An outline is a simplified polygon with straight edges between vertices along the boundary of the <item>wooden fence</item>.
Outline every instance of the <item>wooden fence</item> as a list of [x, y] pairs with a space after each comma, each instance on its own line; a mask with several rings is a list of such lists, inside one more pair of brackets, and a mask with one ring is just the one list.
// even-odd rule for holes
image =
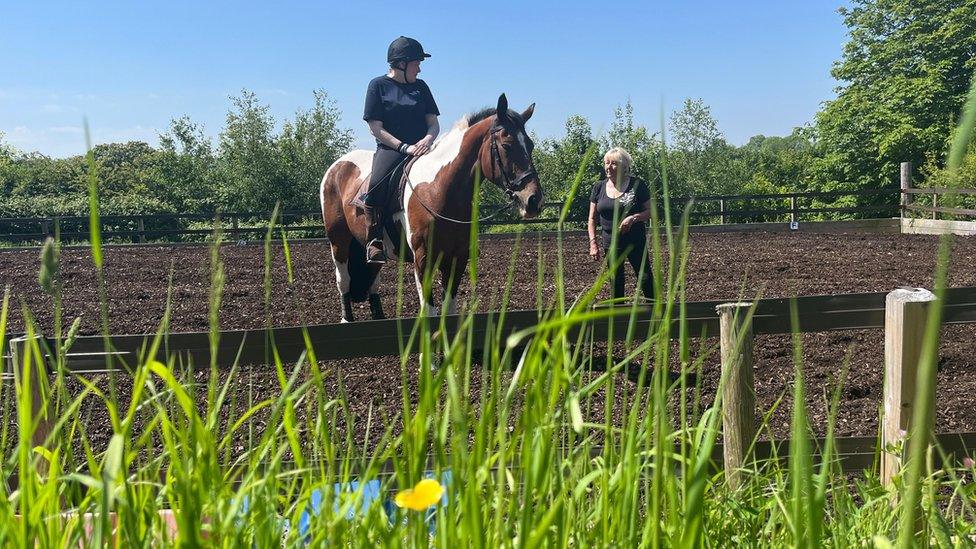
[[[752, 438], [748, 425], [755, 405], [750, 399], [752, 366], [751, 345], [735, 348], [733, 342], [750, 342], [754, 335], [821, 332], [825, 331], [884, 328], [891, 332], [892, 296], [906, 290], [897, 290], [891, 293], [867, 293], [756, 300], [747, 304], [730, 304], [716, 301], [686, 303], [685, 330], [693, 336], [721, 337], [723, 367], [736, 368], [735, 383], [727, 386], [738, 393], [726, 393], [726, 405], [740, 408], [729, 421], [745, 429], [739, 438], [741, 443]], [[419, 350], [410, 344], [410, 333], [417, 319], [404, 318], [352, 323], [221, 332], [213, 354], [208, 332], [168, 334], [160, 350], [159, 360], [174, 355], [190, 367], [209, 368], [212, 360], [219, 368], [234, 364], [270, 364], [273, 349], [284, 362], [299, 361], [310, 344], [319, 360], [349, 359], [372, 356], [397, 356]], [[119, 335], [106, 338], [99, 336], [82, 336], [76, 340], [66, 357], [65, 367], [76, 374], [128, 369], [138, 361], [150, 358], [143, 356], [152, 335]], [[503, 342], [508, 334], [535, 326], [551, 313], [531, 310], [507, 312], [503, 317], [494, 312], [473, 314], [471, 342], [490, 341], [489, 332], [500, 334]], [[946, 290], [942, 321], [946, 324], [976, 323], [976, 288], [954, 288]], [[590, 321], [575, 328], [577, 334], [584, 329], [591, 338], [606, 341], [613, 334], [625, 334], [630, 320], [628, 313], [618, 316]], [[26, 342], [23, 337], [9, 339], [10, 355], [6, 356], [7, 372], [16, 372]], [[647, 309], [636, 313], [636, 334], [645, 334], [656, 328], [657, 321]], [[914, 341], [922, 335], [917, 316], [908, 327], [888, 336], [903, 341]], [[911, 369], [911, 345], [902, 345], [905, 356], [897, 359], [900, 371], [913, 380]], [[45, 363], [51, 363], [52, 338], [40, 337], [41, 348], [49, 355]], [[449, 316], [444, 319], [448, 332], [456, 330], [461, 317]], [[906, 299], [900, 306], [909, 309], [926, 304]], [[739, 429], [726, 422], [726, 438]], [[796, 308], [797, 326], [792, 323], [792, 307]], [[678, 320], [674, 320], [673, 333], [678, 333]], [[886, 352], [886, 362], [895, 361]], [[742, 454], [746, 445], [740, 445], [738, 452]]]
[[[840, 216], [853, 217], [897, 216], [899, 211], [897, 196], [899, 189], [891, 189], [684, 197], [673, 198], [670, 205], [679, 213], [691, 203], [690, 219], [696, 224], [725, 224], [770, 221], [796, 222]], [[203, 240], [213, 233], [215, 224], [220, 226], [223, 233], [232, 238], [260, 237], [266, 233], [271, 212], [224, 212], [212, 214], [106, 215], [100, 217], [102, 236], [105, 240], [133, 242]], [[58, 236], [65, 241], [86, 240], [89, 236], [89, 216], [84, 216], [0, 218], [0, 241], [16, 243], [39, 243], [48, 237]], [[291, 237], [325, 237], [320, 211], [286, 211], [279, 216], [277, 226]], [[481, 223], [484, 228], [520, 225], [556, 225], [563, 202], [550, 202], [545, 205], [546, 216], [529, 220], [517, 220], [500, 205], [485, 205], [482, 214], [496, 216]], [[830, 206], [845, 199], [850, 202], [862, 197], [879, 197], [880, 204]], [[579, 225], [585, 223], [585, 218], [575, 215], [567, 221]]]

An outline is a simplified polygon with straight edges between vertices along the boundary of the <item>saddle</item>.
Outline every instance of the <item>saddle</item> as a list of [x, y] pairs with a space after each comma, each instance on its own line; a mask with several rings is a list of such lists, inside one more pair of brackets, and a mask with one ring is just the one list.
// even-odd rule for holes
[[[382, 201], [381, 212], [384, 219], [390, 219], [394, 215], [402, 210], [402, 198], [408, 181], [409, 173], [413, 165], [420, 157], [415, 155], [405, 163], [399, 166], [389, 174], [385, 200]], [[362, 213], [366, 206], [363, 200], [368, 189], [369, 180], [365, 179], [361, 184], [350, 204], [355, 207], [358, 213]], [[392, 181], [397, 181], [397, 186], [392, 185]]]

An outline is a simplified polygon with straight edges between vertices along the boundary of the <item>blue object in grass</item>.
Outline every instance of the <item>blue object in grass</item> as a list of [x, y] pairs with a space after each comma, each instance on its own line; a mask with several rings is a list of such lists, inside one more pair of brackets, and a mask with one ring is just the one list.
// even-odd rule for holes
[[[333, 503], [333, 512], [338, 515], [341, 511], [343, 504], [343, 496], [351, 497], [356, 491], [361, 489], [361, 498], [358, 506], [354, 505], [349, 508], [346, 513], [346, 519], [352, 520], [365, 514], [374, 501], [381, 498], [380, 483], [377, 479], [361, 483], [355, 480], [347, 483], [336, 483], [333, 487], [334, 492]], [[312, 519], [321, 513], [323, 498], [322, 489], [316, 489], [311, 491], [308, 505], [300, 516], [298, 524], [298, 533], [301, 538], [307, 538], [310, 532]]]

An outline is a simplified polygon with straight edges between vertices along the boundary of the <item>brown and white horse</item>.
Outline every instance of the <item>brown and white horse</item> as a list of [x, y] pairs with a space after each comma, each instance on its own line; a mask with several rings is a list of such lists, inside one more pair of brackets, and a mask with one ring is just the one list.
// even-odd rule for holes
[[[456, 313], [454, 298], [468, 261], [474, 180], [477, 169], [507, 194], [518, 208], [522, 218], [538, 217], [543, 205], [542, 188], [532, 162], [533, 144], [525, 129], [525, 124], [533, 114], [534, 104], [521, 113], [509, 110], [506, 97], [502, 93], [495, 108], [465, 117], [436, 142], [430, 153], [415, 159], [402, 195], [402, 210], [392, 220], [403, 235], [408, 248], [402, 255], [413, 260], [416, 285], [425, 314], [434, 314], [433, 304], [423, 289], [424, 273], [436, 264], [444, 290], [443, 303], [449, 313]], [[370, 176], [373, 152], [357, 149], [344, 155], [329, 167], [322, 180], [320, 196], [324, 223], [336, 271], [336, 280], [342, 299], [342, 322], [353, 321], [352, 303], [369, 300], [373, 319], [384, 318], [376, 285], [381, 265], [366, 264], [364, 254], [367, 231], [363, 213], [351, 203]], [[396, 248], [387, 229], [385, 233], [387, 254], [392, 257]]]

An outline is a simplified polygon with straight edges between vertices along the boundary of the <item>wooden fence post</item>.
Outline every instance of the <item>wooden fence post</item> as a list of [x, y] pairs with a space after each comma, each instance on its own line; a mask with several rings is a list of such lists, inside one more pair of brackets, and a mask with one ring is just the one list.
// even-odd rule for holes
[[790, 197], [790, 210], [791, 208], [790, 216], [790, 220], [791, 224], [798, 221], [797, 199], [798, 198], [794, 195]]
[[138, 239], [139, 243], [146, 243], [145, 226], [145, 216], [140, 216], [138, 219], [138, 231], [139, 229]]
[[934, 210], [938, 207], [938, 194], [932, 194], [932, 205], [933, 209], [932, 214], [932, 219], [936, 221], [938, 212]]
[[[882, 484], [888, 485], [900, 470], [906, 439], [914, 409], [914, 400], [916, 389], [917, 373], [929, 304], [937, 299], [930, 291], [920, 288], [910, 289], [899, 289], [891, 292], [886, 296], [885, 325], [885, 351], [884, 404], [882, 422], [882, 440], [886, 451], [882, 452], [881, 471]], [[901, 449], [897, 454], [886, 450], [894, 447]]]
[[[30, 411], [34, 428], [31, 438], [32, 447], [45, 447], [45, 443], [53, 428], [54, 420], [53, 413], [50, 409], [51, 401], [47, 384], [47, 365], [43, 362], [37, 364], [32, 355], [29, 361], [27, 355], [30, 351], [29, 340], [25, 337], [9, 339], [10, 370], [13, 374], [15, 386], [18, 394], [29, 378], [29, 386], [31, 407]], [[43, 476], [47, 471], [47, 461], [43, 458], [37, 458], [38, 467], [37, 472]], [[45, 379], [40, 379], [40, 375], [44, 375]], [[41, 338], [36, 338], [40, 344]]]
[[719, 199], [720, 213], [720, 224], [727, 224], [726, 204], [725, 199]]
[[900, 178], [901, 200], [900, 217], [906, 217], [906, 208], [911, 202], [911, 196], [907, 191], [912, 188], [912, 162], [902, 162], [900, 166]]
[[724, 382], [722, 397], [724, 466], [727, 482], [733, 490], [741, 486], [743, 481], [741, 469], [747, 461], [747, 453], [754, 440], [756, 431], [755, 418], [755, 394], [753, 364], [753, 338], [750, 314], [751, 303], [728, 303], [717, 306], [720, 325], [721, 375]]

